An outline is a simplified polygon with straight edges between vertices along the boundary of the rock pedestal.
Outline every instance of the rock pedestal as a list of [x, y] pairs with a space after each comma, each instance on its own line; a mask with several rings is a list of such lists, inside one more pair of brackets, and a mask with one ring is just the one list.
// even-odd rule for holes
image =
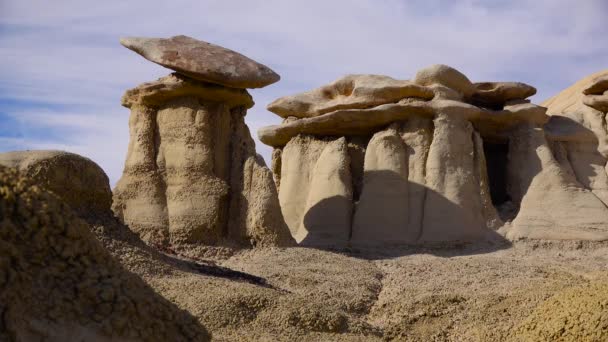
[[[530, 103], [526, 98], [536, 93], [534, 87], [518, 82], [470, 82], [465, 75], [445, 65], [435, 65], [418, 72], [413, 81], [402, 81], [379, 75], [350, 75], [315, 90], [278, 99], [268, 106], [269, 110], [286, 119], [281, 125], [264, 127], [258, 133], [261, 141], [275, 148], [273, 156], [276, 183], [280, 184], [279, 198], [288, 226], [298, 242], [319, 246], [334, 245], [374, 246], [470, 241], [499, 238], [499, 233], [510, 238], [577, 239], [608, 240], [608, 209], [601, 203], [606, 194], [605, 158], [587, 145], [596, 137], [606, 137], [596, 115], [588, 115], [591, 134], [573, 124], [550, 122], [545, 108]], [[596, 84], [587, 91], [586, 102], [600, 109], [604, 88]], [[322, 159], [328, 147], [338, 143], [350, 147], [349, 152]], [[577, 214], [569, 213], [570, 201], [577, 201]], [[324, 184], [324, 191], [313, 191], [313, 184]], [[315, 202], [327, 205], [310, 205], [311, 192]], [[334, 234], [336, 227], [349, 233]], [[505, 220], [511, 222], [498, 232]], [[544, 127], [548, 121], [546, 139]], [[331, 174], [320, 170], [335, 170]], [[352, 210], [352, 220], [346, 219]]]
[[[185, 74], [198, 76], [198, 80], [182, 74], [183, 60], [179, 72], [150, 83], [145, 83], [126, 92], [121, 103], [131, 110], [130, 125], [130, 142], [123, 175], [115, 187], [113, 209], [116, 215], [148, 242], [163, 244], [199, 243], [208, 244], [235, 244], [250, 246], [265, 245], [270, 246], [289, 245], [292, 240], [281, 214], [276, 190], [271, 173], [255, 150], [255, 144], [244, 121], [247, 109], [253, 106], [252, 98], [246, 90], [207, 82], [199, 79], [212, 79], [215, 83], [222, 74], [214, 73], [214, 68], [225, 71], [234, 58], [250, 66], [239, 70], [239, 74], [225, 80], [224, 84], [236, 85], [255, 83], [258, 71], [253, 61], [233, 52], [227, 60], [193, 61], [199, 69]], [[153, 57], [181, 42], [192, 46], [179, 46], [184, 51], [211, 48], [205, 43], [190, 39], [186, 41], [182, 37], [171, 45], [166, 46], [153, 39], [147, 42], [145, 38], [130, 38], [122, 41], [125, 45], [144, 55]], [[213, 46], [210, 56], [215, 56], [219, 47]]]

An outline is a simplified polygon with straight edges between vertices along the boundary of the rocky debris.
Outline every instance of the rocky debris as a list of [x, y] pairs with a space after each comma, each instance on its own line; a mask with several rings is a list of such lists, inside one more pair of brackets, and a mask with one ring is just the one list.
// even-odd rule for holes
[[22, 341], [43, 340], [62, 341], [75, 340], [112, 341], [116, 340], [133, 341], [145, 340], [150, 341], [210, 341], [209, 333], [188, 313], [180, 309], [153, 291], [142, 279], [127, 271], [100, 245], [88, 228], [59, 197], [43, 188], [32, 184], [31, 179], [20, 176], [16, 171], [0, 166], [0, 248], [0, 313], [0, 339]]
[[516, 82], [481, 82], [479, 83], [474, 83], [476, 90], [472, 97], [472, 102], [479, 106], [483, 106], [491, 108], [502, 108], [506, 102], [517, 100], [523, 100], [537, 93], [535, 88], [524, 83]]
[[605, 278], [580, 286], [572, 287], [561, 291], [537, 307], [530, 316], [515, 329], [511, 336], [510, 341], [604, 341], [608, 339], [608, 282]]
[[299, 118], [314, 117], [337, 110], [346, 109], [361, 109], [373, 107], [381, 104], [394, 103], [406, 97], [411, 97], [429, 100], [433, 98], [434, 94], [431, 90], [408, 81], [396, 80], [387, 76], [362, 74], [364, 75], [347, 75], [329, 84], [313, 90], [296, 95], [283, 97], [274, 101], [267, 106], [268, 110], [284, 118], [292, 116]]
[[112, 203], [112, 196], [108, 178], [105, 173], [96, 163], [89, 159], [69, 152], [48, 150], [30, 150], [28, 151], [20, 151], [0, 153], [0, 165], [17, 169], [23, 176], [28, 178], [37, 184], [54, 193], [70, 206], [76, 213], [85, 218], [109, 211]]
[[124, 46], [136, 52], [148, 60], [195, 79], [234, 88], [260, 88], [276, 82], [280, 79], [279, 75], [266, 66], [259, 63], [241, 54], [226, 48], [189, 37], [181, 35], [168, 38], [157, 38], [133, 37], [121, 38], [120, 43]]
[[[130, 125], [130, 142], [123, 174], [114, 191], [113, 211], [120, 219], [149, 243], [162, 245], [199, 244], [235, 244], [239, 246], [282, 246], [292, 244], [292, 239], [282, 217], [272, 174], [255, 151], [255, 144], [244, 121], [246, 110], [254, 104], [247, 91], [199, 81], [180, 74], [172, 74], [151, 83], [146, 83], [127, 91], [122, 99], [123, 105], [131, 109]], [[205, 61], [215, 68], [225, 69], [241, 59], [228, 59], [213, 65], [213, 58], [220, 58], [213, 48]], [[153, 40], [150, 46], [160, 46], [168, 49], [184, 39], [172, 39], [166, 46], [159, 40]], [[184, 47], [185, 51], [197, 51], [197, 46]], [[134, 40], [145, 45], [146, 40]]]
[[[293, 235], [300, 230], [302, 220], [312, 208], [306, 204], [313, 168], [327, 142], [343, 138], [347, 141], [361, 141], [356, 150], [364, 158], [338, 159], [350, 163], [353, 216], [350, 243], [356, 245], [382, 245], [501, 239], [495, 231], [504, 224], [501, 217], [509, 220], [518, 217], [499, 232], [511, 238], [608, 240], [608, 220], [600, 219], [607, 215], [608, 186], [604, 158], [591, 146], [604, 135], [600, 112], [584, 105], [582, 98], [596, 95], [580, 95], [578, 101], [583, 117], [566, 113], [559, 117], [547, 116], [547, 108], [530, 103], [526, 98], [537, 92], [532, 86], [515, 82], [495, 82], [473, 83], [459, 71], [444, 65], [435, 65], [417, 72], [413, 82], [435, 96], [420, 96], [425, 92], [416, 87], [416, 93], [397, 100], [385, 96], [378, 81], [372, 91], [360, 91], [367, 96], [356, 96], [355, 86], [348, 88], [352, 75], [312, 91], [278, 99], [269, 106], [270, 110], [286, 118], [282, 124], [260, 128], [258, 135], [262, 142], [274, 147], [273, 158], [281, 174], [274, 177], [280, 185], [279, 194], [282, 211]], [[581, 216], [568, 214], [569, 199], [579, 199]], [[316, 213], [324, 207], [316, 206], [315, 217], [326, 215]], [[551, 199], [541, 200], [548, 193], [554, 194]], [[344, 241], [336, 241], [336, 245], [344, 245]]]

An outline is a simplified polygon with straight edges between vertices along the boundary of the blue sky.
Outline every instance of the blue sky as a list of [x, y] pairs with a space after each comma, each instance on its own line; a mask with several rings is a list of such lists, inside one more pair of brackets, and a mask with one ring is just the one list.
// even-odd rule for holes
[[[63, 149], [84, 155], [94, 160], [106, 170], [113, 185], [121, 175], [128, 142], [128, 110], [119, 105], [123, 91], [171, 72], [146, 60], [118, 44], [120, 36], [166, 37], [183, 34], [231, 48], [269, 66], [281, 75], [281, 81], [265, 88], [251, 91], [257, 105], [248, 112], [247, 121], [254, 136], [259, 127], [280, 122], [279, 118], [264, 109], [275, 98], [320, 86], [348, 73], [369, 73], [384, 74], [400, 79], [411, 79], [417, 69], [436, 63], [448, 64], [462, 71], [473, 81], [522, 81], [535, 86], [539, 90], [533, 101], [540, 102], [588, 74], [608, 68], [608, 0], [511, 0], [507, 1], [439, 0], [310, 0], [306, 1], [284, 0], [119, 1], [59, 0], [0, 0], [0, 151], [31, 149]], [[270, 149], [256, 141], [258, 150], [268, 161]]]

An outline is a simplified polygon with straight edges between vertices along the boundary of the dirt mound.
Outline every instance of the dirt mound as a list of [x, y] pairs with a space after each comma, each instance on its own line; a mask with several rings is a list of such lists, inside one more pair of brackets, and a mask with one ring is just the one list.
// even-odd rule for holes
[[584, 285], [566, 289], [538, 306], [534, 311], [516, 330], [514, 341], [604, 341], [608, 340], [608, 280], [603, 280]]
[[104, 341], [117, 340], [175, 341], [208, 340], [210, 335], [193, 317], [156, 293], [138, 277], [125, 270], [96, 240], [84, 222], [77, 218], [68, 205], [60, 201], [58, 197], [17, 174], [14, 170], [0, 166], [0, 318], [0, 340], [30, 341], [35, 340], [65, 341], [70, 340]]
[[20, 151], [0, 153], [0, 165], [15, 168], [25, 177], [32, 180], [37, 184], [54, 193], [70, 206], [79, 216], [88, 217], [104, 211], [109, 211], [112, 201], [112, 196], [107, 175], [96, 163], [85, 157], [64, 151], [42, 150], [33, 150], [31, 151]]

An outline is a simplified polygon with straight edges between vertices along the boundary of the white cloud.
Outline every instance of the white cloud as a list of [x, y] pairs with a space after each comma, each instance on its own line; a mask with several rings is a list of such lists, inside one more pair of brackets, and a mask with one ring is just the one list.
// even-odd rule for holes
[[[283, 77], [281, 82], [252, 92], [257, 105], [248, 113], [247, 120], [253, 133], [261, 126], [279, 122], [278, 118], [264, 110], [265, 105], [277, 97], [322, 85], [346, 73], [379, 73], [405, 79], [412, 77], [417, 69], [433, 63], [445, 63], [460, 69], [473, 80], [516, 80], [530, 83], [540, 89], [536, 100], [542, 100], [585, 75], [606, 67], [608, 51], [606, 19], [608, 4], [603, 0], [572, 1], [568, 0], [461, 1], [350, 0], [336, 1], [254, 0], [160, 1], [8, 0], [0, 3], [0, 98], [38, 103], [27, 110], [7, 109], [9, 115], [26, 120], [28, 125], [44, 127], [62, 136], [62, 140], [26, 134], [19, 138], [0, 137], [0, 149], [52, 147], [66, 149], [89, 156], [105, 168], [114, 183], [119, 177], [127, 148], [127, 112], [119, 104], [122, 93], [128, 88], [164, 75], [170, 71], [146, 61], [118, 44], [118, 38], [125, 35], [166, 36], [185, 34], [237, 50], [275, 69]], [[258, 150], [268, 159], [270, 149], [258, 144]]]

